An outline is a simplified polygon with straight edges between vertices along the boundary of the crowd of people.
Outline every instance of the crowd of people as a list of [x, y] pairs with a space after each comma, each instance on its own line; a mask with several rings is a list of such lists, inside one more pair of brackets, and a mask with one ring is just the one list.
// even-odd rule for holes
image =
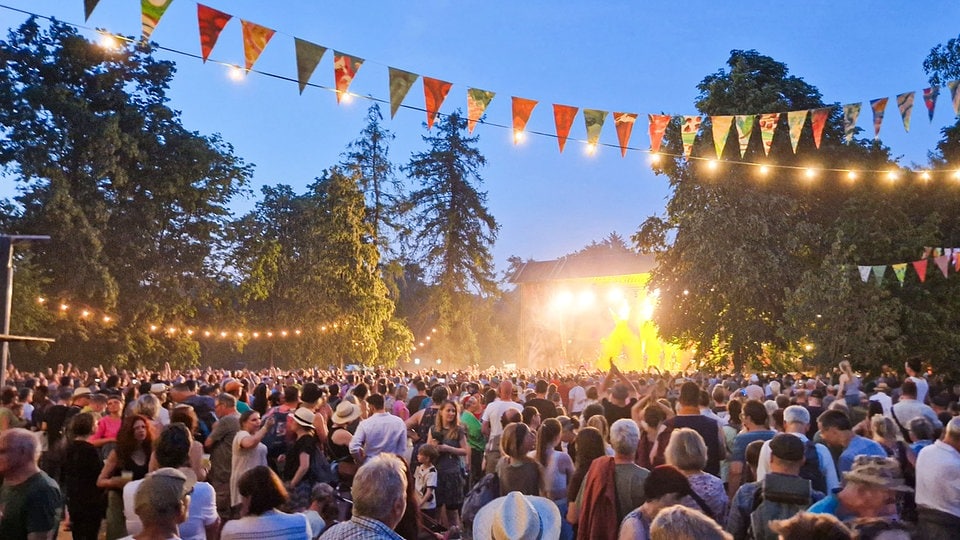
[[56, 539], [63, 529], [77, 539], [405, 539], [428, 538], [525, 539], [735, 539], [958, 538], [960, 521], [960, 389], [925, 371], [920, 358], [909, 358], [900, 373], [887, 365], [879, 376], [859, 375], [847, 361], [828, 374], [623, 373], [613, 363], [608, 371], [534, 371], [268, 370], [79, 370], [67, 365], [36, 374], [10, 368], [0, 401], [0, 539]]

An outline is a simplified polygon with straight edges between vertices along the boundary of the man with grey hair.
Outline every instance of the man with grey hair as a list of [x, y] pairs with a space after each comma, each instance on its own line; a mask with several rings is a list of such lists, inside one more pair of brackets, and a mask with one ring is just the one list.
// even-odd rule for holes
[[[640, 436], [639, 426], [632, 419], [621, 419], [614, 422], [610, 429], [610, 439], [614, 454], [614, 458], [597, 458], [608, 460], [612, 459], [615, 493], [617, 504], [616, 515], [618, 524], [622, 521], [625, 515], [645, 502], [644, 482], [651, 472], [635, 464], [635, 458]], [[601, 500], [586, 500], [584, 489], [588, 483], [601, 483], [605, 480], [602, 466], [595, 470], [592, 466], [583, 483], [572, 510], [573, 515], [579, 515], [580, 509], [600, 504]]]
[[402, 537], [393, 531], [403, 516], [406, 505], [407, 477], [405, 471], [405, 466], [401, 458], [391, 454], [380, 454], [365, 462], [358, 470], [354, 478], [351, 493], [353, 500], [353, 514], [350, 520], [333, 526], [322, 535], [325, 540], [354, 540], [373, 539], [402, 540]]
[[916, 463], [916, 491], [915, 498], [918, 509], [918, 537], [933, 540], [955, 538], [960, 525], [960, 417], [953, 417], [945, 427], [943, 438], [920, 451]]
[[204, 442], [205, 451], [210, 454], [210, 468], [206, 479], [214, 488], [216, 492], [216, 499], [217, 511], [223, 521], [231, 517], [230, 490], [230, 482], [232, 467], [232, 443], [240, 428], [236, 397], [228, 393], [221, 393], [215, 399], [215, 413], [218, 419], [214, 424], [210, 434]]
[[[805, 444], [805, 462], [800, 471], [800, 476], [811, 481], [813, 489], [825, 493], [829, 493], [840, 486], [839, 480], [832, 455], [826, 445], [813, 443], [806, 435], [810, 421], [810, 413], [804, 406], [794, 405], [784, 409], [784, 432], [799, 437]], [[771, 456], [770, 441], [765, 441], [761, 449], [757, 469], [757, 481], [762, 480], [770, 470]]]
[[13, 428], [0, 433], [0, 475], [4, 479], [0, 489], [0, 538], [14, 540], [51, 540], [56, 538], [63, 512], [63, 498], [58, 484], [37, 466], [40, 450], [37, 437], [30, 431], [20, 428]]

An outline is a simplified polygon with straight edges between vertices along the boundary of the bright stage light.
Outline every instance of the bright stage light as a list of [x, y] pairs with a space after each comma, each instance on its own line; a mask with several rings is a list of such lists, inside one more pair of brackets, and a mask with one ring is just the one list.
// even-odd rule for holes
[[573, 303], [574, 297], [573, 293], [567, 290], [562, 290], [555, 295], [553, 299], [553, 304], [554, 308], [559, 309], [566, 309]]
[[628, 302], [622, 301], [620, 306], [617, 311], [617, 316], [618, 314], [619, 319], [625, 321], [629, 319], [630, 313], [630, 306]]
[[645, 321], [652, 319], [654, 311], [654, 303], [649, 299], [645, 299], [641, 308], [640, 315], [641, 319]]
[[578, 307], [583, 308], [589, 307], [593, 305], [596, 299], [593, 290], [585, 290], [580, 292], [577, 299]]
[[622, 289], [616, 287], [609, 290], [607, 294], [607, 298], [610, 303], [616, 303], [624, 299], [624, 294]]

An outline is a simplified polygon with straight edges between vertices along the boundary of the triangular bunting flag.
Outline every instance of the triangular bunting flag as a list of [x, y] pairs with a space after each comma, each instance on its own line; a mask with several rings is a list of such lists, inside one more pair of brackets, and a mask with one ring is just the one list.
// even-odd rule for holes
[[933, 249], [932, 247], [924, 247], [923, 256], [921, 257], [925, 258], [929, 258], [931, 256]]
[[736, 115], [735, 122], [738, 134], [739, 146], [741, 158], [743, 158], [748, 147], [754, 124], [755, 119], [755, 115]]
[[928, 262], [926, 259], [921, 259], [923, 260], [913, 261], [912, 264], [918, 276], [920, 282], [922, 283], [925, 281]]
[[891, 265], [899, 282], [902, 288], [904, 281], [907, 267], [907, 263], [900, 263]]
[[954, 248], [954, 267], [955, 271], [960, 272], [960, 248]]
[[910, 121], [915, 94], [916, 93], [912, 91], [897, 95], [896, 98], [899, 111], [901, 115], [905, 131], [909, 132]]
[[630, 137], [638, 115], [632, 113], [614, 112], [613, 115], [622, 157], [625, 157]]
[[451, 87], [452, 83], [424, 76], [422, 79], [424, 91], [428, 130], [431, 129], [437, 114]]
[[519, 141], [517, 135], [523, 132], [533, 110], [539, 101], [512, 96], [512, 106], [513, 128], [515, 136], [515, 143]]
[[789, 111], [787, 114], [790, 138], [793, 151], [796, 154], [800, 136], [808, 114], [809, 110], [803, 110], [801, 111]]
[[858, 266], [859, 273], [861, 278], [863, 282], [867, 282], [870, 276], [872, 270], [870, 266]]
[[173, 0], [141, 0], [142, 24], [142, 41], [147, 42], [172, 1]]
[[886, 269], [886, 265], [876, 265], [872, 267], [872, 271], [874, 276], [876, 285], [879, 286], [881, 285]]
[[933, 256], [934, 258], [939, 257], [943, 254], [942, 249], [943, 248], [936, 247], [934, 248], [933, 249]]
[[243, 42], [245, 61], [245, 70], [249, 72], [276, 31], [252, 22], [241, 19]]
[[934, 262], [941, 271], [946, 279], [948, 276], [949, 260], [949, 256], [945, 255], [941, 255], [934, 258]]
[[728, 138], [731, 126], [733, 122], [733, 116], [712, 116], [710, 118], [712, 125], [712, 132], [717, 158], [721, 159], [724, 148]]
[[888, 97], [871, 100], [870, 102], [873, 113], [873, 122], [875, 134], [875, 140], [879, 140], [879, 134], [885, 111], [886, 106], [888, 102]]
[[403, 100], [419, 76], [420, 75], [388, 66], [391, 109], [391, 118], [394, 117]]
[[960, 89], [960, 80], [955, 80], [947, 83], [947, 86], [950, 92], [954, 111], [956, 115], [960, 115], [960, 92], [957, 91]]
[[759, 122], [762, 144], [765, 153], [768, 157], [777, 125], [779, 121], [780, 113], [766, 113], [760, 115]]
[[930, 122], [933, 119], [936, 102], [940, 91], [940, 87], [931, 87], [923, 90], [923, 96], [925, 105], [928, 111], [928, 115]]
[[588, 144], [595, 148], [598, 143], [602, 127], [608, 114], [608, 111], [589, 109], [583, 109], [583, 115], [587, 136]]
[[666, 129], [671, 119], [671, 115], [661, 115], [649, 114], [649, 134], [651, 142], [651, 152], [655, 153], [659, 152]]
[[861, 109], [861, 103], [851, 103], [843, 106], [843, 110], [844, 118], [843, 123], [845, 140], [848, 144], [852, 143], [855, 132], [857, 120]]
[[201, 55], [204, 63], [207, 60], [215, 45], [222, 30], [232, 17], [231, 15], [198, 3], [198, 22], [201, 46]]
[[334, 70], [336, 94], [337, 102], [340, 103], [342, 96], [346, 92], [364, 61], [364, 59], [345, 54], [334, 50]]
[[819, 149], [821, 141], [822, 135], [824, 129], [830, 114], [830, 107], [825, 108], [820, 108], [812, 110], [811, 117], [813, 138], [817, 149]]
[[684, 157], [689, 157], [703, 118], [700, 116], [682, 116], [681, 136], [683, 145], [683, 153]]
[[553, 104], [557, 137], [560, 151], [562, 153], [573, 122], [578, 112], [578, 108], [565, 105]]
[[98, 4], [99, 0], [84, 0], [84, 7], [85, 21], [87, 21]]
[[468, 124], [468, 132], [471, 133], [482, 116], [485, 110], [495, 95], [495, 92], [473, 88], [469, 88], [467, 94]]
[[325, 53], [327, 48], [299, 38], [295, 38], [295, 50], [298, 76], [299, 92], [302, 94], [317, 66]]

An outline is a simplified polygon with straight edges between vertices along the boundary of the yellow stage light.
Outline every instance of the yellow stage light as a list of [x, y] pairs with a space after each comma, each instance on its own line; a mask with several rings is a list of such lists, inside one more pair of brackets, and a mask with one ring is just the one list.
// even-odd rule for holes
[[614, 303], [621, 301], [624, 297], [623, 291], [619, 288], [611, 288], [607, 294], [607, 298], [609, 302]]
[[595, 301], [595, 293], [591, 290], [585, 290], [580, 292], [577, 299], [578, 303], [578, 307], [582, 308], [586, 308], [593, 305]]

